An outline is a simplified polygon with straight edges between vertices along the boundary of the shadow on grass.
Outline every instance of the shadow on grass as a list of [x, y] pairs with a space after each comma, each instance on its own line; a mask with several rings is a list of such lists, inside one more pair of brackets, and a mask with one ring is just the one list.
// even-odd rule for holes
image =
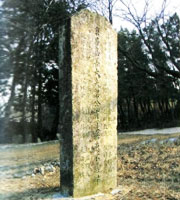
[[0, 166], [0, 172], [6, 174], [14, 176], [12, 175], [14, 174], [21, 174], [21, 176], [30, 175], [33, 173], [34, 168], [40, 167], [41, 166], [47, 163], [58, 162], [58, 160], [56, 159], [51, 159], [53, 160], [48, 160], [32, 162], [27, 163], [20, 165], [16, 164], [18, 165], [12, 165], [14, 166], [8, 165]]
[[29, 200], [46, 199], [52, 198], [53, 194], [54, 194], [60, 191], [60, 188], [58, 187], [42, 187], [40, 188], [35, 188], [26, 190], [22, 192], [15, 192], [11, 191], [13, 192], [7, 194], [3, 193], [0, 192], [0, 200]]

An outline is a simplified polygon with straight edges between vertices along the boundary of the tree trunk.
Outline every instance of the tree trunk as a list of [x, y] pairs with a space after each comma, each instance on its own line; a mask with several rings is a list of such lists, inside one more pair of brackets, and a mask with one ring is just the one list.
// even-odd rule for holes
[[128, 126], [129, 126], [131, 122], [130, 115], [131, 117], [130, 105], [130, 101], [127, 97], [126, 100], [127, 106], [128, 120]]
[[11, 109], [14, 101], [15, 92], [16, 82], [16, 76], [14, 73], [14, 75], [11, 87], [11, 92], [10, 97], [8, 101], [7, 106], [5, 110], [5, 116], [3, 121], [2, 130], [1, 142], [4, 143], [11, 142], [11, 136], [8, 134], [10, 134], [8, 130], [8, 128], [10, 120]]
[[31, 110], [31, 124], [30, 122], [31, 126], [30, 126], [31, 128], [32, 142], [37, 142], [37, 130], [35, 128], [35, 86], [34, 81], [33, 79], [33, 83], [31, 91], [33, 92], [31, 92], [32, 94]]
[[41, 68], [39, 68], [38, 73], [39, 74], [38, 79], [38, 126], [37, 124], [38, 132], [38, 136], [41, 140], [45, 139], [43, 138], [42, 125], [42, 73]]
[[23, 142], [26, 143], [27, 141], [27, 136], [28, 138], [27, 134], [28, 134], [27, 130], [27, 126], [26, 113], [27, 96], [28, 78], [28, 61], [26, 64], [25, 74], [24, 87], [23, 91], [24, 95], [23, 95], [22, 110], [22, 118], [23, 134]]
[[59, 104], [58, 102], [56, 109], [56, 111], [52, 126], [51, 131], [50, 140], [52, 140], [56, 139], [57, 129], [58, 131], [59, 117]]
[[134, 117], [137, 127], [141, 126], [140, 125], [139, 120], [139, 118], [138, 105], [136, 101], [136, 99], [137, 98], [133, 97], [133, 101], [134, 113], [135, 114]]

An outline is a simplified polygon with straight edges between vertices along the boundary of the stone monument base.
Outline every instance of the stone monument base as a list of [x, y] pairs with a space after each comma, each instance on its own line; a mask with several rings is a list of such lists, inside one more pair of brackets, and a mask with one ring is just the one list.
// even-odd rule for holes
[[[101, 199], [107, 199], [106, 196], [107, 195], [109, 195], [104, 193], [99, 193], [94, 195], [82, 197], [78, 198], [68, 197], [63, 196], [61, 193], [57, 193], [53, 195], [52, 198], [52, 199], [61, 200], [93, 200], [91, 199], [95, 200], [98, 199], [96, 200]], [[117, 194], [122, 192], [124, 190], [120, 187], [119, 187], [115, 189], [110, 192], [110, 195], [117, 195]]]

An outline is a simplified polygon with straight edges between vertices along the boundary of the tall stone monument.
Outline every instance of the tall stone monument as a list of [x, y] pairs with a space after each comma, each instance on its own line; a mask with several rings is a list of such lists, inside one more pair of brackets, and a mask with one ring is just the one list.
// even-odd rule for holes
[[67, 20], [65, 24], [60, 27], [59, 50], [59, 67], [60, 107], [60, 122], [59, 124], [61, 136], [60, 175], [60, 182], [61, 192], [68, 196], [79, 197], [107, 191], [117, 186], [117, 34], [112, 28], [110, 24], [104, 17], [86, 10], [82, 10]]

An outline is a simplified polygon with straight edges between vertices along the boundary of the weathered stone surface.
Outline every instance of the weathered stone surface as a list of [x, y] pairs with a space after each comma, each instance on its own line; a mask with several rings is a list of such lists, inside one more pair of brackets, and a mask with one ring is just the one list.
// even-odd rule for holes
[[61, 135], [61, 156], [60, 160], [61, 166], [61, 191], [68, 195], [76, 197], [84, 196], [106, 191], [117, 186], [117, 181], [117, 93], [117, 33], [112, 28], [108, 21], [103, 17], [87, 10], [83, 10], [68, 20], [60, 29], [59, 51], [60, 103], [60, 122], [59, 126]]

